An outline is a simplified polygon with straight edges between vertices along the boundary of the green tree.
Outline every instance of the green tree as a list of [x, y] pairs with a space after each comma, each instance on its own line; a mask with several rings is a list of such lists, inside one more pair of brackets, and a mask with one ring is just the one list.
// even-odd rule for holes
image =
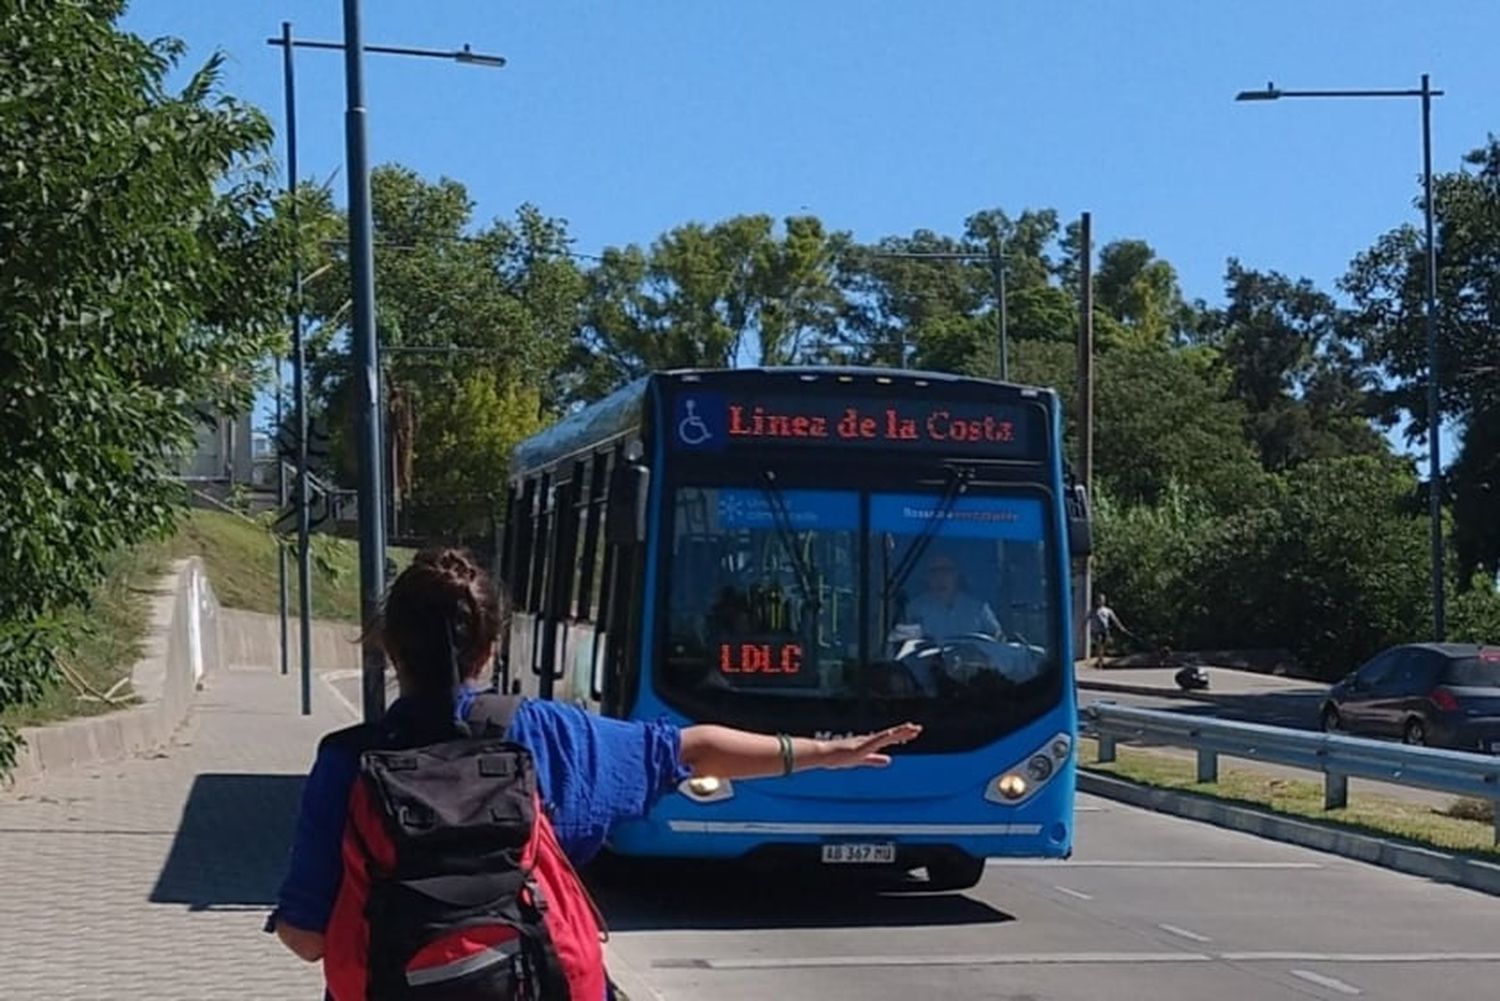
[[[471, 460], [457, 461], [452, 442], [516, 440], [490, 434], [502, 421], [528, 428], [557, 413], [569, 343], [579, 321], [585, 279], [570, 255], [565, 225], [523, 205], [513, 220], [473, 230], [473, 204], [464, 185], [446, 178], [430, 183], [405, 167], [381, 166], [371, 173], [376, 249], [377, 334], [382, 350], [382, 399], [393, 498], [398, 510], [398, 530], [421, 535], [481, 524], [491, 495], [506, 478], [508, 450], [482, 446]], [[348, 269], [340, 252], [327, 260], [321, 276], [309, 285], [310, 312], [318, 326], [315, 384], [330, 426], [337, 478], [351, 483], [356, 467], [354, 403], [347, 351]], [[304, 197], [314, 232], [340, 224], [325, 199]], [[525, 400], [536, 408], [523, 421], [519, 408]]]
[[1244, 511], [1226, 523], [1223, 534], [1192, 569], [1194, 584], [1208, 601], [1192, 639], [1202, 643], [1209, 635], [1232, 640], [1239, 646], [1289, 646], [1307, 668], [1323, 678], [1335, 678], [1385, 646], [1408, 641], [1431, 619], [1427, 578], [1415, 569], [1425, 565], [1426, 529], [1421, 519], [1412, 516], [1409, 501], [1416, 482], [1412, 470], [1393, 458], [1357, 456], [1304, 463], [1279, 478], [1279, 489], [1269, 505]]
[[1105, 347], [1116, 343], [1136, 346], [1156, 346], [1178, 343], [1192, 324], [1192, 312], [1182, 298], [1175, 270], [1168, 262], [1156, 256], [1154, 249], [1143, 240], [1129, 239], [1111, 242], [1101, 249], [1094, 277], [1096, 308], [1109, 319], [1095, 332], [1099, 343]]
[[820, 221], [810, 216], [788, 217], [779, 236], [769, 215], [746, 215], [708, 226], [692, 222], [669, 231], [645, 250], [639, 247], [610, 248], [590, 275], [587, 314], [574, 346], [575, 396], [589, 399], [653, 370], [682, 367], [732, 367], [746, 358], [764, 366], [833, 360], [839, 356], [839, 323], [843, 300], [833, 282], [835, 263], [847, 244], [847, 236], [826, 233]]
[[1305, 280], [1293, 281], [1275, 272], [1256, 272], [1231, 259], [1225, 276], [1227, 306], [1205, 312], [1195, 337], [1218, 347], [1221, 361], [1229, 373], [1229, 392], [1247, 407], [1246, 430], [1267, 469], [1280, 470], [1311, 459], [1353, 454], [1383, 454], [1388, 448], [1370, 422], [1372, 376], [1347, 344], [1345, 318], [1332, 299]]
[[[1455, 513], [1454, 542], [1460, 562], [1459, 581], [1466, 587], [1475, 568], [1500, 566], [1500, 534], [1493, 529], [1497, 438], [1494, 431], [1500, 410], [1500, 139], [1491, 137], [1487, 145], [1468, 154], [1464, 169], [1436, 178], [1438, 367], [1441, 408], [1446, 419], [1465, 430], [1463, 450], [1447, 484]], [[1420, 232], [1410, 224], [1387, 233], [1355, 260], [1342, 284], [1353, 300], [1362, 347], [1394, 387], [1382, 396], [1385, 419], [1392, 423], [1405, 416], [1411, 440], [1425, 436], [1428, 423], [1426, 400], [1428, 362], [1425, 329], [1425, 250]]]
[[1053, 210], [1028, 210], [1013, 220], [996, 208], [972, 214], [957, 239], [922, 229], [906, 237], [888, 237], [871, 245], [854, 247], [840, 263], [839, 284], [846, 298], [845, 331], [853, 360], [899, 367], [903, 365], [992, 377], [998, 369], [998, 292], [993, 260], [999, 254], [1006, 280], [1007, 336], [1012, 343], [1033, 340], [1072, 340], [1076, 325], [1075, 296], [1052, 282], [1059, 265], [1058, 220]]
[[[0, 7], [0, 228], [0, 705], [31, 701], [51, 682], [60, 635], [49, 628], [63, 609], [84, 601], [113, 550], [169, 528], [182, 495], [172, 480], [178, 456], [193, 444], [194, 407], [246, 405], [258, 364], [281, 336], [284, 235], [271, 213], [265, 156], [271, 133], [264, 116], [219, 92], [219, 57], [211, 59], [176, 93], [165, 82], [185, 50], [173, 39], [147, 43], [115, 28], [122, 2], [12, 3]], [[0, 734], [0, 766], [8, 759], [11, 744]]]
[[[1231, 511], [1255, 502], [1266, 481], [1244, 432], [1245, 410], [1239, 401], [1226, 398], [1225, 380], [1190, 351], [1161, 347], [1120, 347], [1099, 353], [1095, 366], [1094, 469], [1098, 484], [1121, 505], [1153, 504], [1165, 496], [1174, 483], [1206, 502], [1215, 511]], [[1018, 382], [1056, 388], [1062, 397], [1066, 416], [1065, 439], [1069, 454], [1076, 457], [1077, 414], [1076, 349], [1067, 344], [1023, 342], [1016, 345], [1012, 369]]]

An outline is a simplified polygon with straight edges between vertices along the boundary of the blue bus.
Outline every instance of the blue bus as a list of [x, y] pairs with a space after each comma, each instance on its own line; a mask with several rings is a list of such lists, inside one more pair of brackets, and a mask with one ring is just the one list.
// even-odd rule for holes
[[883, 369], [769, 368], [668, 371], [645, 376], [518, 445], [514, 452], [498, 566], [514, 601], [511, 633], [495, 669], [504, 689], [572, 702], [610, 717], [713, 723], [827, 739], [913, 720], [926, 728], [885, 770], [801, 774], [770, 782], [691, 779], [643, 820], [620, 826], [609, 843], [616, 854], [679, 857], [782, 857], [832, 865], [925, 869], [932, 888], [963, 889], [978, 881], [988, 857], [1067, 857], [1072, 848], [1076, 714], [1072, 648], [1071, 559], [1089, 551], [1088, 501], [1063, 468], [1060, 401], [1048, 390], [943, 374]]

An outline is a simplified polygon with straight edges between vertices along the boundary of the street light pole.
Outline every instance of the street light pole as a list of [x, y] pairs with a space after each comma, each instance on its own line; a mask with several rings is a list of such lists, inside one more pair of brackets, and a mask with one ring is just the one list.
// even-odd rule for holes
[[1420, 98], [1422, 103], [1424, 184], [1425, 268], [1426, 273], [1424, 321], [1428, 358], [1428, 374], [1426, 390], [1429, 473], [1429, 504], [1434, 640], [1443, 641], [1446, 633], [1445, 608], [1445, 565], [1441, 519], [1443, 483], [1440, 442], [1441, 422], [1439, 383], [1439, 351], [1436, 323], [1436, 273], [1435, 218], [1431, 153], [1431, 99], [1445, 93], [1431, 88], [1429, 74], [1422, 74], [1420, 89], [1300, 90], [1281, 90], [1269, 82], [1264, 90], [1246, 90], [1236, 95], [1236, 101], [1272, 101], [1284, 98]]
[[311, 714], [311, 635], [310, 502], [308, 476], [308, 418], [305, 370], [306, 359], [303, 323], [299, 200], [297, 188], [299, 177], [297, 160], [296, 101], [294, 62], [295, 45], [290, 22], [282, 22], [282, 32], [285, 97], [286, 101], [289, 210], [293, 229], [291, 318], [293, 350], [294, 412], [297, 431], [295, 448], [296, 468], [295, 488], [298, 566], [301, 714]]
[[1440, 457], [1441, 412], [1439, 394], [1439, 350], [1436, 326], [1436, 288], [1437, 266], [1434, 228], [1434, 200], [1431, 143], [1431, 91], [1429, 75], [1424, 73], [1422, 77], [1422, 110], [1423, 132], [1425, 240], [1426, 245], [1425, 324], [1429, 368], [1427, 389], [1429, 452], [1429, 492], [1430, 540], [1432, 555], [1435, 641], [1444, 641], [1446, 632], [1445, 607], [1444, 558], [1441, 518], [1442, 471]]
[[[284, 24], [282, 37], [268, 39], [268, 44], [285, 49], [291, 171], [295, 180], [295, 123], [292, 96], [291, 53], [295, 47], [340, 51], [345, 54], [346, 94], [345, 133], [348, 181], [349, 241], [353, 311], [351, 335], [358, 417], [359, 481], [358, 492], [359, 551], [362, 619], [367, 624], [374, 620], [384, 588], [385, 552], [382, 494], [383, 463], [381, 441], [379, 351], [375, 333], [374, 267], [366, 120], [362, 57], [365, 52], [441, 59], [497, 69], [507, 65], [504, 57], [474, 52], [467, 44], [455, 51], [396, 46], [363, 45], [359, 0], [344, 0], [344, 41], [292, 40], [289, 25]], [[384, 655], [374, 637], [367, 634], [362, 651], [362, 697], [364, 718], [370, 722], [383, 716], [385, 696]], [[307, 431], [305, 401], [301, 409], [299, 444], [299, 536], [305, 539], [308, 519], [306, 455]], [[310, 616], [307, 604], [311, 586], [303, 576], [303, 712], [309, 712]], [[296, 385], [303, 387], [304, 360], [299, 350], [294, 360]], [[296, 337], [300, 335], [300, 273], [297, 279]]]
[[[353, 312], [352, 340], [357, 413], [356, 419], [359, 461], [357, 510], [361, 596], [361, 618], [367, 627], [376, 620], [384, 587], [385, 549], [381, 476], [382, 464], [378, 346], [376, 342], [374, 268], [363, 68], [363, 43], [360, 0], [344, 0], [344, 47], [346, 78], [345, 132], [348, 193], [348, 223]], [[383, 716], [385, 704], [385, 658], [374, 632], [366, 627], [362, 641], [362, 700], [364, 720], [371, 723]]]
[[1004, 259], [1004, 240], [997, 227], [995, 250], [992, 256], [992, 266], [996, 284], [999, 344], [999, 380], [1008, 383], [1008, 328], [1006, 282]]

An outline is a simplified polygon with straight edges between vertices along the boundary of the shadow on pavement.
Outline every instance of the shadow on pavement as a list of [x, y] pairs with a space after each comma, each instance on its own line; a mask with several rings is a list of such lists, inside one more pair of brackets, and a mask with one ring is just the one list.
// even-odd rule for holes
[[302, 776], [279, 774], [203, 774], [196, 777], [168, 856], [149, 898], [152, 903], [184, 904], [194, 911], [221, 908], [269, 908], [276, 903], [277, 890], [283, 877], [303, 783]]
[[[900, 892], [900, 884], [889, 877], [822, 877], [817, 869], [788, 867], [762, 872], [731, 862], [672, 862], [608, 859], [590, 868], [586, 877], [610, 928], [615, 931], [645, 931], [693, 929], [744, 930], [866, 927], [931, 927], [1005, 923], [1015, 917], [964, 894]], [[909, 889], [921, 891], [921, 884], [915, 881]]]

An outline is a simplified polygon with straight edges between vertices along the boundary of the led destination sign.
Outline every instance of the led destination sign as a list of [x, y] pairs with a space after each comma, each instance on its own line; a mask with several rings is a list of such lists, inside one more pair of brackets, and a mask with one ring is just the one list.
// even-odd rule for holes
[[693, 451], [720, 451], [746, 445], [870, 447], [906, 450], [958, 452], [1002, 458], [1036, 458], [1044, 452], [1045, 428], [1041, 408], [1027, 405], [977, 403], [970, 401], [851, 400], [835, 398], [746, 398], [714, 393], [688, 394], [676, 398], [670, 432], [676, 448]]
[[715, 667], [724, 680], [735, 686], [800, 687], [817, 686], [818, 673], [813, 665], [806, 661], [803, 644], [781, 637], [725, 636], [715, 641], [716, 658]]

